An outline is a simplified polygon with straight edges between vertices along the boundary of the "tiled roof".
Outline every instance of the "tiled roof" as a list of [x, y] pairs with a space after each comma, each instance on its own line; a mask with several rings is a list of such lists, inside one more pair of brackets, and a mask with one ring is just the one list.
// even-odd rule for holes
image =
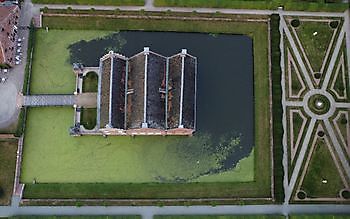
[[14, 5], [16, 6], [0, 6], [0, 59], [0, 63], [3, 64], [8, 64], [13, 67], [15, 60], [14, 56], [15, 54], [15, 50], [17, 34], [18, 24], [19, 10], [18, 6]]
[[142, 52], [137, 54], [130, 58], [128, 58], [112, 52], [101, 58], [100, 71], [101, 74], [100, 79], [99, 95], [100, 101], [99, 119], [101, 128], [105, 127], [128, 130], [133, 129], [145, 129], [145, 128], [158, 130], [183, 129], [188, 129], [195, 130], [196, 96], [196, 83], [197, 59], [189, 54], [184, 49], [182, 52], [171, 57], [165, 57], [146, 49]]

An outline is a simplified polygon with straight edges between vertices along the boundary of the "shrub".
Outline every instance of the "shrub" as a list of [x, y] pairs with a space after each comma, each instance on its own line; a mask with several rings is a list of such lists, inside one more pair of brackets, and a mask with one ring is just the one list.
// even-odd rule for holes
[[342, 123], [340, 124], [347, 124], [347, 119], [346, 118], [342, 118], [340, 122]]
[[314, 76], [316, 79], [320, 79], [321, 77], [321, 73], [315, 73]]
[[297, 196], [298, 198], [302, 200], [306, 198], [307, 195], [306, 194], [304, 191], [298, 191]]
[[293, 19], [291, 22], [292, 27], [296, 28], [300, 26], [300, 21], [297, 19]]
[[329, 23], [330, 27], [334, 29], [338, 27], [339, 23], [338, 21], [332, 21]]
[[4, 191], [2, 187], [0, 185], [0, 197], [1, 199], [4, 195]]
[[323, 137], [325, 133], [322, 131], [318, 131], [317, 135], [320, 137]]
[[341, 192], [341, 196], [345, 199], [350, 199], [350, 191], [348, 190], [344, 190]]

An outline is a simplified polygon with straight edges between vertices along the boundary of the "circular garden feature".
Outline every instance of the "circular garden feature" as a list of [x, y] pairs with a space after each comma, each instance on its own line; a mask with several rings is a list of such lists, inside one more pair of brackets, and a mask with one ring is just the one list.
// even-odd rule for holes
[[330, 102], [327, 97], [321, 94], [316, 94], [312, 96], [311, 96], [308, 101], [308, 106], [311, 111], [316, 114], [321, 115], [325, 114], [329, 111], [330, 107]]
[[337, 21], [331, 21], [329, 24], [329, 26], [333, 29], [337, 28], [339, 24], [339, 22]]
[[297, 193], [297, 198], [302, 200], [306, 198], [307, 195], [305, 191], [301, 190], [300, 189]]
[[297, 19], [293, 19], [291, 22], [292, 27], [296, 28], [300, 26], [300, 21]]
[[345, 199], [349, 200], [350, 198], [350, 190], [346, 189], [344, 189], [340, 191], [340, 196], [344, 199]]

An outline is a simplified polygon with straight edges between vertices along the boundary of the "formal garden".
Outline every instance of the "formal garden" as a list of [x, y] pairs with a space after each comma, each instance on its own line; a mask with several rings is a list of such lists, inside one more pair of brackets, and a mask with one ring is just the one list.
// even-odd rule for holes
[[324, 201], [328, 202], [332, 201], [343, 202], [348, 200], [349, 188], [349, 153], [347, 140], [349, 135], [348, 114], [347, 103], [349, 99], [349, 93], [347, 55], [343, 30], [344, 28], [342, 17], [327, 18], [313, 17], [315, 18], [284, 16], [285, 26], [283, 32], [284, 50], [285, 96], [286, 128], [287, 132], [285, 136], [287, 142], [288, 158], [288, 178], [290, 185], [294, 190], [291, 199], [296, 202]]

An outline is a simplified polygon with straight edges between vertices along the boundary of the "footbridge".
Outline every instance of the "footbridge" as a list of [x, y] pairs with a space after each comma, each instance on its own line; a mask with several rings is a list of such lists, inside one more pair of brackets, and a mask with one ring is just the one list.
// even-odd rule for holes
[[95, 93], [80, 93], [82, 94], [72, 95], [51, 94], [41, 95], [36, 95], [22, 96], [21, 101], [21, 106], [39, 107], [52, 106], [71, 106], [75, 105], [79, 107], [92, 108], [96, 108], [97, 102], [97, 94]]
[[73, 106], [76, 102], [76, 96], [74, 95], [33, 95], [29, 96], [24, 96], [23, 99], [23, 106], [39, 107], [42, 106]]

